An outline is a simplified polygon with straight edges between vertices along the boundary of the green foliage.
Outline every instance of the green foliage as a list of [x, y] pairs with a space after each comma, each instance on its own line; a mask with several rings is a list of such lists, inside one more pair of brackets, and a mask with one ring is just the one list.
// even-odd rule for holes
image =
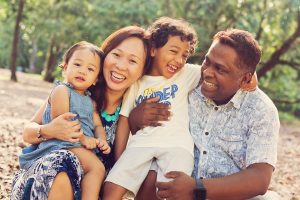
[[[24, 10], [24, 14], [21, 24], [21, 32], [19, 46], [18, 65], [24, 67], [30, 72], [29, 66], [34, 63], [35, 71], [39, 73], [43, 71], [51, 39], [55, 39], [55, 49], [57, 56], [55, 66], [59, 63], [64, 51], [73, 43], [84, 40], [100, 45], [109, 34], [121, 27], [134, 24], [146, 27], [159, 17], [164, 15], [184, 19], [191, 23], [198, 33], [199, 41], [197, 53], [188, 60], [195, 63], [201, 63], [205, 54], [211, 43], [211, 39], [216, 32], [229, 28], [238, 28], [247, 30], [256, 35], [263, 50], [263, 54], [260, 67], [269, 60], [273, 52], [281, 46], [285, 40], [293, 34], [297, 27], [297, 13], [300, 8], [300, 0], [229, 0], [225, 1], [213, 0], [166, 0], [162, 1], [156, 0], [67, 0], [27, 0]], [[297, 102], [300, 98], [299, 94], [300, 76], [300, 38], [298, 38], [280, 59], [282, 62], [260, 79], [260, 87], [273, 99], [280, 110], [291, 113], [300, 117], [300, 106]], [[0, 67], [5, 67], [9, 65], [9, 61], [14, 25], [18, 4], [18, 0], [0, 0]], [[56, 68], [54, 75], [58, 77], [62, 74]]]

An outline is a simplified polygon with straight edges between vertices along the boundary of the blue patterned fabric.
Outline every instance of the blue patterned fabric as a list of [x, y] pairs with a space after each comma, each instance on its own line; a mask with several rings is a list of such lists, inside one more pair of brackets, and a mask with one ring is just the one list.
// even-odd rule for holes
[[[23, 169], [19, 170], [13, 179], [12, 188], [11, 200], [18, 200], [33, 199], [46, 200], [52, 184], [54, 178], [59, 172], [66, 171], [69, 177], [72, 184], [75, 200], [80, 199], [81, 195], [80, 187], [80, 183], [83, 175], [83, 170], [80, 165], [78, 158], [71, 152], [66, 150], [57, 150], [59, 151], [54, 151], [47, 155], [35, 161], [33, 165], [27, 170]], [[102, 119], [102, 123], [107, 135], [107, 141], [110, 146], [113, 147], [117, 125], [117, 120], [109, 123]], [[113, 152], [109, 153], [111, 154], [105, 155], [100, 153], [96, 154], [103, 163], [105, 167], [107, 172], [111, 169], [114, 163]]]
[[[56, 85], [64, 85], [68, 89], [69, 97], [69, 111], [73, 113], [78, 115], [81, 126], [85, 135], [90, 137], [94, 137], [93, 128], [94, 130], [93, 119], [93, 104], [91, 99], [89, 95], [82, 95], [76, 92], [70, 84], [60, 82], [56, 82]], [[53, 139], [42, 142], [37, 145], [32, 145], [27, 148], [23, 149], [22, 153], [19, 158], [21, 168], [29, 168], [34, 162], [34, 161], [51, 152], [57, 150], [70, 148], [77, 147], [81, 147], [81, 144], [79, 142], [75, 143]], [[48, 99], [48, 102], [46, 108], [43, 114], [43, 118], [42, 123], [46, 124], [50, 123], [52, 119], [51, 116], [51, 105]]]
[[229, 102], [225, 105], [218, 106], [212, 101], [203, 96], [201, 92], [201, 87], [196, 87], [189, 96], [189, 106], [190, 128], [191, 134], [194, 140], [195, 146], [195, 160], [193, 176], [197, 178], [212, 178], [221, 177], [238, 172], [255, 163], [267, 163], [275, 167], [277, 159], [277, 145], [280, 122], [279, 124], [278, 112], [271, 100], [259, 89], [252, 92], [246, 92], [239, 90]]
[[81, 200], [80, 183], [83, 175], [83, 171], [77, 158], [72, 152], [65, 150], [58, 150], [50, 153], [44, 156], [35, 162], [28, 170], [22, 169], [18, 171], [13, 180], [12, 189], [11, 200], [23, 200], [27, 199], [34, 200], [46, 200], [54, 179], [57, 174], [61, 172], [66, 172], [70, 179], [74, 193], [75, 200]]

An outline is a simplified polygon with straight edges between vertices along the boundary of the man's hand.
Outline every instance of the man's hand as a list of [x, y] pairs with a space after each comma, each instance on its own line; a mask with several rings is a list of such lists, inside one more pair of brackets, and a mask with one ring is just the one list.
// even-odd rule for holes
[[188, 200], [192, 200], [193, 198], [193, 191], [196, 186], [196, 183], [194, 179], [186, 174], [182, 172], [175, 171], [169, 172], [165, 175], [167, 178], [171, 178], [175, 180], [168, 182], [157, 182], [156, 185], [158, 189], [157, 196], [162, 199], [175, 200], [183, 200], [181, 199]]
[[169, 105], [162, 103], [158, 103], [159, 99], [159, 97], [153, 97], [155, 98], [151, 98], [144, 101], [132, 110], [129, 116], [129, 121], [131, 132], [134, 134], [140, 129], [144, 127], [151, 126], [159, 126], [161, 125], [160, 121], [166, 121], [168, 120], [170, 116]]

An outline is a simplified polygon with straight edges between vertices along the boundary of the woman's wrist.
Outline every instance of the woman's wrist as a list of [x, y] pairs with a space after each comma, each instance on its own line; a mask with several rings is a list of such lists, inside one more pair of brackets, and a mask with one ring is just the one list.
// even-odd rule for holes
[[36, 135], [37, 133], [37, 138], [41, 141], [45, 141], [48, 139], [44, 136], [43, 125], [39, 126], [37, 128]]

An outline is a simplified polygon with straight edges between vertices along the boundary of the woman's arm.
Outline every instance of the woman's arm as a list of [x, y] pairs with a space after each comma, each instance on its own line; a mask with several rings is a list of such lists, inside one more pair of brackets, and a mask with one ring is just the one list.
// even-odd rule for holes
[[80, 122], [77, 120], [73, 121], [69, 120], [77, 115], [69, 112], [68, 112], [58, 116], [58, 117], [54, 119], [48, 124], [42, 125], [42, 116], [46, 106], [47, 102], [45, 102], [38, 110], [34, 115], [30, 121], [25, 127], [23, 131], [23, 140], [28, 143], [35, 144], [42, 142], [42, 138], [38, 138], [38, 131], [40, 128], [40, 134], [41, 134], [43, 138], [48, 139], [56, 138], [57, 139], [72, 142], [78, 142], [79, 138], [82, 134], [83, 133], [79, 132], [80, 128]]
[[115, 154], [115, 160], [118, 160], [121, 155], [125, 149], [127, 144], [128, 139], [130, 131], [129, 126], [128, 118], [121, 115], [120, 116], [118, 122], [115, 139], [114, 143], [115, 147], [114, 146]]

